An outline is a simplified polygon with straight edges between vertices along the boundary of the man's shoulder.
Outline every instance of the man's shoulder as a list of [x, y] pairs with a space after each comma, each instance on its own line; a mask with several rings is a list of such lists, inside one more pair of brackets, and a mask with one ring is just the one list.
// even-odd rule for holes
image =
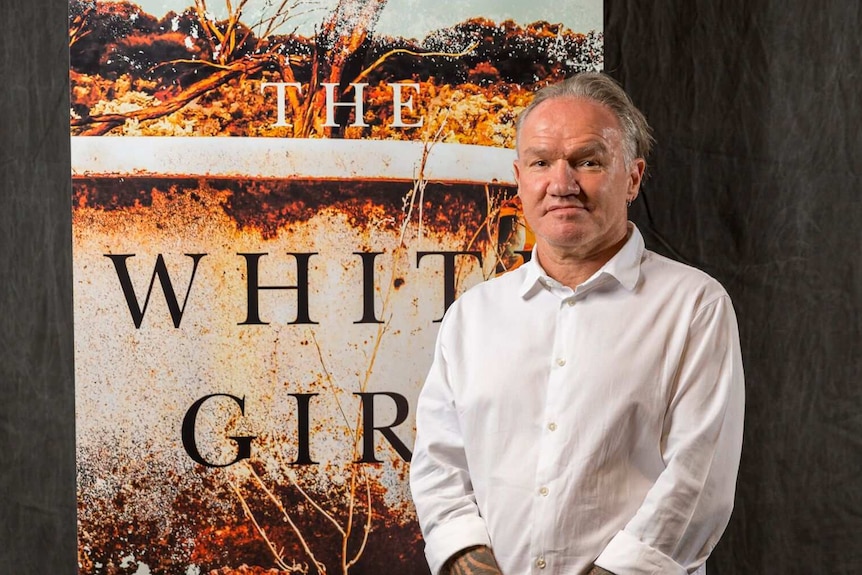
[[526, 266], [522, 266], [513, 270], [501, 274], [480, 282], [472, 286], [456, 299], [450, 308], [453, 314], [468, 310], [471, 314], [489, 310], [510, 304], [513, 299], [520, 299], [520, 293], [526, 277]]
[[642, 274], [646, 281], [671, 286], [678, 292], [687, 292], [711, 299], [721, 297], [727, 297], [727, 292], [719, 281], [705, 271], [691, 265], [674, 260], [670, 258], [649, 250], [645, 250], [641, 266]]
[[502, 273], [479, 283], [466, 290], [462, 297], [475, 298], [482, 298], [490, 296], [500, 297], [512, 295], [517, 296], [527, 276], [527, 266], [526, 264], [512, 270]]

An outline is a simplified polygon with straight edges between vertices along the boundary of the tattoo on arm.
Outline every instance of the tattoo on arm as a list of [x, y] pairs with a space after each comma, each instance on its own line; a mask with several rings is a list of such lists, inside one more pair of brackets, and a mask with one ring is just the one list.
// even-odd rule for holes
[[502, 575], [490, 548], [483, 546], [479, 546], [466, 549], [452, 557], [447, 563], [442, 572], [445, 575]]
[[613, 573], [602, 568], [594, 565], [592, 569], [589, 571], [588, 575], [614, 575]]

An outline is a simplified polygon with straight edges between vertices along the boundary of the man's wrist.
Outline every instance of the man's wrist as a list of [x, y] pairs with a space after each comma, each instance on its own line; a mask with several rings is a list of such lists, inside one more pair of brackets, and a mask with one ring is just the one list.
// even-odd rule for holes
[[598, 566], [594, 565], [593, 565], [592, 569], [589, 571], [587, 575], [614, 575], [613, 573]]
[[502, 575], [497, 564], [492, 551], [489, 547], [482, 545], [465, 548], [453, 555], [444, 565], [441, 571], [441, 575]]

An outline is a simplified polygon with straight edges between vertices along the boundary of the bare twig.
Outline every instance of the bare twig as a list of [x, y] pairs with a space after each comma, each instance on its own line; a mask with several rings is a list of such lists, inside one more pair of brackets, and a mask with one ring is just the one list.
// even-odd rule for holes
[[102, 135], [131, 119], [144, 120], [154, 119], [177, 111], [199, 96], [238, 76], [255, 73], [265, 68], [266, 62], [262, 60], [237, 60], [212, 75], [197, 82], [162, 104], [126, 113], [103, 114], [71, 119], [71, 126], [80, 126], [91, 125], [93, 126], [81, 134], [90, 136]]
[[402, 48], [394, 49], [382, 55], [374, 62], [363, 70], [352, 82], [357, 83], [368, 76], [371, 72], [392, 56], [398, 54], [406, 54], [419, 57], [433, 57], [437, 56], [457, 58], [465, 56], [474, 50], [480, 43], [475, 42], [460, 52], [418, 52]]
[[269, 549], [273, 555], [278, 566], [283, 569], [290, 571], [291, 567], [284, 562], [279, 551], [275, 547], [269, 538], [266, 532], [256, 519], [247, 503], [245, 498], [237, 485], [233, 481], [227, 480], [230, 486], [237, 496], [243, 509], [245, 515], [249, 518]]
[[367, 473], [363, 473], [365, 478], [367, 507], [367, 513], [362, 542], [354, 557], [344, 566], [345, 573], [360, 559], [366, 547], [372, 527], [372, 521], [373, 517], [372, 510], [372, 497], [370, 485], [370, 480]]
[[235, 9], [230, 0], [225, 0], [228, 16], [224, 24], [224, 31], [219, 28], [220, 23], [209, 17], [206, 0], [194, 0], [195, 8], [199, 22], [207, 33], [206, 38], [210, 46], [211, 52], [217, 59], [220, 64], [225, 64], [234, 59], [236, 49], [246, 41], [252, 32], [249, 27], [238, 41], [237, 32], [241, 17], [248, 0], [241, 0]]
[[[331, 522], [339, 533], [344, 536], [345, 532], [343, 528], [333, 516], [324, 509], [301, 487], [296, 479], [291, 472], [286, 474], [289, 481], [294, 488], [296, 488], [309, 504], [330, 522]], [[290, 464], [284, 462], [280, 452], [276, 452], [277, 457], [284, 468], [289, 468]]]
[[413, 187], [408, 194], [409, 207], [402, 223], [399, 241], [400, 246], [404, 246], [404, 239], [407, 229], [412, 218], [413, 209], [418, 196], [419, 206], [418, 241], [421, 241], [422, 233], [422, 216], [424, 195], [424, 191], [427, 185], [427, 181], [425, 178], [425, 170], [428, 158], [433, 147], [442, 138], [442, 133], [448, 119], [448, 115], [446, 115], [437, 130], [430, 140], [426, 139], [423, 143], [423, 149], [418, 170], [418, 175], [414, 175]]
[[294, 522], [281, 502], [272, 491], [268, 489], [251, 465], [247, 463], [247, 466], [259, 487], [276, 506], [282, 514], [285, 520], [297, 536], [305, 552], [312, 562], [322, 575], [326, 575], [326, 569], [325, 565], [318, 561], [302, 534], [302, 533]]
[[95, 4], [92, 4], [83, 10], [83, 12], [73, 17], [70, 23], [69, 38], [69, 47], [74, 46], [77, 42], [91, 33], [91, 30], [84, 30], [89, 17], [95, 9]]
[[348, 417], [340, 401], [339, 396], [331, 375], [327, 369], [321, 348], [313, 331], [308, 329], [312, 342], [314, 343], [320, 362], [321, 367], [324, 371], [325, 379], [332, 393], [346, 426], [351, 429]]

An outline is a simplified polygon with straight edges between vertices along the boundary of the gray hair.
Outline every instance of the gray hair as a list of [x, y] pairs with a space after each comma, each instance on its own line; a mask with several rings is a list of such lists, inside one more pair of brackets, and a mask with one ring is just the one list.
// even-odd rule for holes
[[617, 118], [623, 130], [627, 159], [647, 158], [654, 141], [649, 124], [641, 111], [635, 106], [630, 98], [618, 83], [608, 75], [596, 72], [585, 72], [573, 76], [555, 84], [551, 84], [537, 91], [532, 101], [519, 115], [516, 125], [516, 148], [524, 121], [538, 105], [547, 100], [559, 98], [575, 98], [591, 101], [607, 107]]

